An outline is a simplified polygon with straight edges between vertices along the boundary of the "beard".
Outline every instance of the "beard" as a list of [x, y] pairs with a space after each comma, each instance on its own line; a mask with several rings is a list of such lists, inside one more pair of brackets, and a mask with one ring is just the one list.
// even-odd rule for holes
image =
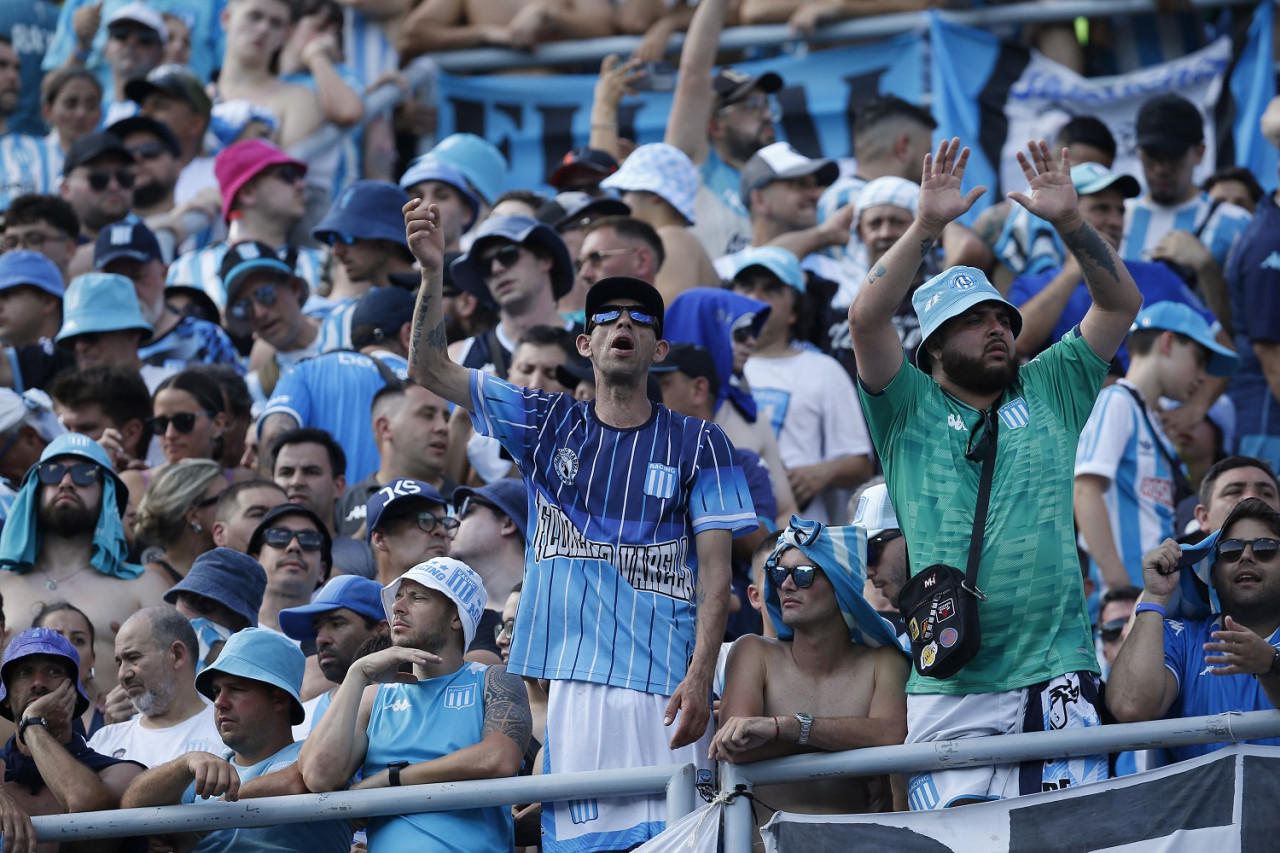
[[973, 392], [982, 394], [1002, 392], [1017, 380], [1019, 365], [1016, 359], [1011, 357], [1007, 363], [996, 365], [985, 364], [982, 358], [957, 352], [944, 345], [939, 360], [948, 377], [959, 386]]
[[129, 699], [131, 703], [138, 712], [144, 716], [152, 716], [162, 714], [168, 710], [175, 693], [174, 684], [164, 684], [150, 687], [137, 697]]
[[42, 502], [37, 511], [37, 521], [44, 532], [63, 538], [71, 538], [95, 530], [98, 512], [87, 507], [82, 503], [52, 505]]
[[144, 183], [136, 183], [134, 189], [134, 206], [140, 208], [149, 208], [165, 200], [168, 196], [172, 188], [155, 181]]

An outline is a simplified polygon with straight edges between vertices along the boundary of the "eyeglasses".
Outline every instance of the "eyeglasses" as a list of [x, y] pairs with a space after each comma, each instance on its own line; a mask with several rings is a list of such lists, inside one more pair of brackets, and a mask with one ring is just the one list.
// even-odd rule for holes
[[776, 588], [781, 588], [787, 577], [791, 576], [796, 587], [802, 589], [810, 587], [814, 581], [818, 567], [814, 565], [800, 565], [792, 567], [782, 567], [775, 564], [766, 566], [766, 572], [769, 580]]
[[120, 188], [129, 189], [135, 185], [136, 175], [128, 169], [118, 169], [113, 171], [107, 170], [94, 170], [87, 172], [86, 179], [91, 188], [98, 192], [105, 190], [113, 177]]
[[656, 315], [643, 312], [632, 306], [622, 306], [605, 310], [591, 315], [590, 319], [593, 326], [610, 324], [618, 320], [624, 311], [628, 314], [632, 321], [656, 329], [659, 321]]
[[468, 517], [472, 509], [476, 507], [482, 507], [501, 514], [503, 511], [493, 503], [473, 496], [468, 496], [463, 502], [459, 508], [457, 516], [458, 519], [464, 519]]
[[101, 477], [101, 470], [99, 466], [90, 462], [73, 463], [43, 462], [37, 466], [37, 476], [39, 483], [47, 485], [55, 485], [61, 482], [65, 475], [69, 473], [74, 484], [81, 486], [87, 486], [99, 481]]
[[128, 150], [137, 159], [148, 160], [146, 161], [154, 160], [169, 152], [169, 149], [159, 142], [140, 145]]
[[638, 247], [623, 248], [593, 251], [577, 259], [577, 266], [580, 268], [600, 266], [604, 261], [610, 257], [638, 252]]
[[315, 530], [296, 530], [280, 527], [267, 528], [263, 533], [263, 542], [267, 545], [281, 549], [288, 547], [291, 541], [296, 538], [301, 549], [306, 552], [315, 552], [320, 550], [323, 542], [323, 538], [320, 532]]
[[964, 458], [974, 462], [982, 462], [986, 457], [990, 449], [996, 430], [994, 413], [989, 409], [982, 411], [982, 420], [971, 430]]
[[889, 531], [885, 531], [867, 540], [867, 564], [874, 566], [879, 562], [883, 555], [885, 546], [889, 543], [903, 535], [900, 530], [893, 530]]
[[39, 251], [45, 243], [62, 238], [66, 239], [68, 235], [49, 234], [39, 231], [30, 231], [22, 234], [11, 234], [0, 237], [0, 251], [11, 251], [20, 248]]
[[482, 276], [491, 274], [493, 262], [496, 260], [502, 270], [508, 270], [519, 261], [521, 248], [518, 244], [508, 244], [498, 249], [482, 256], [478, 260]]
[[494, 634], [495, 642], [499, 642], [504, 636], [510, 639], [513, 633], [514, 623], [514, 619], [506, 620], [500, 624], [494, 626]]
[[146, 27], [120, 26], [113, 26], [108, 28], [108, 38], [123, 41], [127, 40], [132, 36], [141, 45], [145, 47], [156, 47], [161, 44], [160, 37], [158, 33], [151, 29]]
[[253, 303], [266, 307], [271, 307], [276, 304], [278, 297], [278, 289], [275, 283], [268, 283], [260, 286], [247, 296], [235, 301], [229, 306], [228, 313], [231, 318], [242, 320], [248, 319], [252, 312]]
[[277, 179], [288, 184], [295, 184], [302, 179], [305, 175], [304, 171], [295, 165], [285, 163], [268, 168], [263, 170], [263, 174]]
[[775, 102], [766, 95], [755, 95], [723, 106], [719, 111], [737, 110], [742, 112], [762, 114], [774, 119], [781, 113]]
[[163, 415], [147, 418], [148, 425], [152, 427], [154, 434], [161, 435], [166, 434], [171, 423], [179, 433], [186, 434], [191, 432], [194, 428], [198, 417], [203, 416], [213, 417], [217, 414], [208, 410], [194, 413], [179, 413], [171, 416]]
[[1126, 616], [1101, 624], [1098, 629], [1102, 641], [1108, 643], [1115, 642], [1120, 639], [1124, 627], [1128, 620]]
[[444, 531], [445, 535], [452, 536], [460, 525], [459, 519], [451, 516], [438, 516], [425, 510], [417, 513], [413, 516], [415, 523], [419, 530], [425, 533], [432, 533], [438, 525]]
[[1217, 546], [1218, 557], [1221, 562], [1229, 564], [1239, 561], [1243, 555], [1245, 547], [1249, 546], [1255, 559], [1261, 562], [1268, 562], [1275, 558], [1280, 549], [1280, 541], [1273, 538], [1259, 538], [1251, 540], [1230, 539], [1219, 542]]

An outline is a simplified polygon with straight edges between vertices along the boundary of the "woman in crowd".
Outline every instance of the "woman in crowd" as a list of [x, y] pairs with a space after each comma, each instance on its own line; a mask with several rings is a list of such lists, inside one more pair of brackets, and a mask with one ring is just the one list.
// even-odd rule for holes
[[143, 497], [137, 513], [135, 531], [139, 539], [153, 548], [150, 554], [144, 556], [146, 569], [162, 574], [171, 584], [183, 580], [197, 556], [213, 548], [212, 528], [218, 497], [228, 484], [220, 463], [210, 459], [189, 458], [167, 465], [158, 472]]
[[46, 139], [49, 148], [51, 163], [57, 174], [61, 174], [66, 152], [77, 139], [95, 130], [102, 119], [102, 86], [93, 73], [81, 67], [68, 67], [49, 73], [44, 77], [41, 87], [42, 117], [52, 129]]

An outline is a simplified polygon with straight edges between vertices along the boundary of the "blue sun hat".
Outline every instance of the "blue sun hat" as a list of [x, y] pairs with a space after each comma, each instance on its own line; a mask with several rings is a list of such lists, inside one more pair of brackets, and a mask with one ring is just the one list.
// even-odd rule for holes
[[290, 713], [290, 725], [298, 725], [306, 718], [300, 695], [305, 667], [305, 655], [295, 643], [282, 634], [264, 628], [247, 628], [232, 634], [223, 647], [217, 659], [196, 676], [195, 683], [197, 690], [211, 700], [215, 698], [212, 691], [212, 679], [218, 673], [241, 677], [281, 688], [293, 701]]
[[981, 270], [966, 266], [954, 266], [933, 277], [920, 286], [912, 296], [912, 304], [920, 323], [921, 342], [917, 350], [917, 361], [924, 352], [925, 343], [946, 321], [962, 314], [977, 305], [987, 302], [997, 302], [1007, 307], [1010, 313], [1012, 332], [1015, 338], [1020, 334], [1023, 320], [1018, 309], [1000, 294]]
[[11, 721], [15, 719], [14, 709], [8, 704], [3, 704], [8, 695], [6, 683], [11, 664], [23, 658], [37, 654], [65, 658], [70, 665], [77, 693], [77, 697], [73, 711], [75, 717], [82, 715], [91, 703], [79, 679], [79, 655], [69, 641], [51, 628], [35, 627], [22, 632], [12, 639], [4, 651], [3, 662], [0, 666], [0, 715]]
[[336, 240], [348, 237], [363, 240], [381, 240], [394, 243], [408, 249], [402, 209], [409, 199], [407, 193], [400, 187], [387, 181], [362, 180], [353, 183], [342, 192], [324, 217], [312, 231], [312, 235], [321, 242], [331, 246]]
[[[466, 178], [458, 169], [430, 153], [414, 159], [399, 180], [399, 187], [407, 193], [418, 184], [428, 181], [437, 181], [453, 187], [463, 198], [470, 212], [470, 216], [463, 226], [464, 231], [469, 230], [474, 224], [478, 216], [481, 202], [479, 197], [469, 184]], [[401, 231], [405, 230], [401, 222]]]
[[63, 304], [63, 325], [54, 340], [65, 349], [72, 346], [72, 339], [80, 335], [115, 331], [138, 330], [143, 332], [141, 341], [148, 340], [154, 328], [143, 316], [133, 281], [125, 276], [107, 273], [88, 273], [73, 279], [65, 293]]
[[286, 636], [302, 642], [315, 642], [317, 634], [313, 624], [315, 615], [346, 608], [363, 617], [377, 621], [385, 618], [381, 602], [382, 585], [373, 579], [348, 574], [335, 577], [328, 581], [307, 605], [282, 609], [278, 615], [279, 626]]
[[453, 133], [442, 140], [428, 153], [459, 171], [474, 190], [487, 204], [493, 204], [501, 193], [509, 164], [496, 145], [472, 133]]

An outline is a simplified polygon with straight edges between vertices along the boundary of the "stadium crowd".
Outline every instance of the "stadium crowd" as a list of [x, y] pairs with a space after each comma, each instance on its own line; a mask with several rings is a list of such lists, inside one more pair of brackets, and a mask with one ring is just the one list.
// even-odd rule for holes
[[[929, 109], [887, 93], [865, 99], [851, 119], [849, 158], [810, 157], [779, 137], [781, 76], [715, 64], [726, 26], [786, 22], [799, 37], [859, 14], [920, 11], [933, 3], [775, 0], [221, 0], [34, 0], [0, 9], [0, 620], [6, 642], [0, 667], [0, 852], [63, 849], [34, 837], [32, 815], [692, 762], [709, 782], [716, 762], [1280, 707], [1280, 209], [1275, 177], [1229, 166], [1196, 183], [1207, 150], [1205, 108], [1174, 92], [1147, 97], [1131, 120], [1141, 175], [1115, 170], [1119, 135], [1097, 116], [1079, 115], [1016, 154], [1025, 183], [962, 224], [986, 189], [963, 182], [973, 140], [941, 139]], [[418, 55], [483, 46], [516, 47], [617, 34], [641, 36], [633, 56], [603, 60], [591, 106], [591, 138], [548, 176], [514, 175], [492, 141], [460, 132], [408, 157], [432, 122], [429, 103], [367, 116], [365, 95]], [[67, 850], [246, 850], [631, 850], [664, 829], [663, 797], [601, 798], [63, 844]], [[1207, 753], [1212, 746], [760, 788], [753, 801], [760, 823], [774, 810], [843, 813], [942, 808], [1088, 783]], [[672, 106], [663, 141], [638, 145], [618, 134], [625, 98], [671, 74]], [[1041, 26], [1018, 35], [1077, 71], [1125, 71], [1124, 50], [1090, 51], [1069, 27]], [[340, 143], [303, 162], [288, 151], [328, 122], [342, 129]], [[1251, 120], [1280, 147], [1280, 98]], [[662, 66], [674, 33], [685, 33], [677, 69]], [[1131, 21], [1096, 23], [1117, 42]]]

